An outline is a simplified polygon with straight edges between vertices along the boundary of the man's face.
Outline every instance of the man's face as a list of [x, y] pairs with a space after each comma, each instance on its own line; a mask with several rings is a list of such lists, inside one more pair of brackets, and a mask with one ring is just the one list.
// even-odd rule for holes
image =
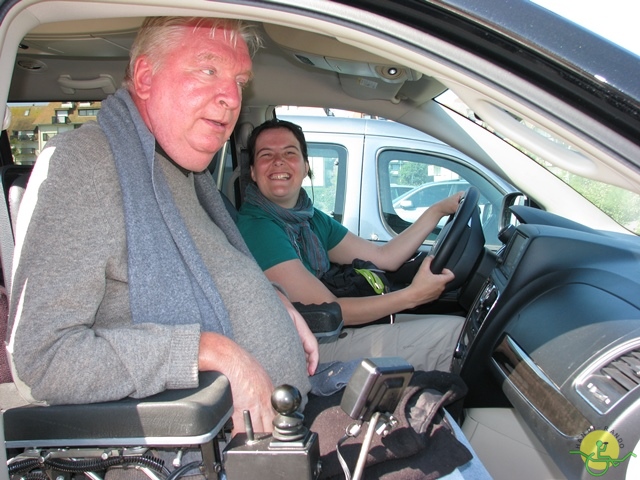
[[178, 47], [168, 51], [157, 72], [153, 73], [148, 61], [143, 56], [137, 61], [134, 75], [136, 103], [145, 122], [163, 149], [177, 163], [188, 170], [201, 171], [207, 167], [213, 156], [231, 135], [239, 115], [242, 98], [242, 89], [251, 78], [251, 59], [245, 42], [239, 37], [235, 45], [228, 39], [231, 35], [222, 28], [218, 28], [212, 39], [209, 26], [195, 27], [184, 27], [184, 35]]

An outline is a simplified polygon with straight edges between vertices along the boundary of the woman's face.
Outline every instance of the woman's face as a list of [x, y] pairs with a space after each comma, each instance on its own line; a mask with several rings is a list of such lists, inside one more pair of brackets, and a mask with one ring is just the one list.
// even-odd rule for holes
[[251, 169], [251, 176], [264, 196], [271, 201], [284, 208], [291, 208], [295, 206], [303, 180], [308, 175], [309, 166], [303, 157], [300, 144], [292, 132], [286, 128], [274, 128], [263, 131], [256, 140], [254, 163]]

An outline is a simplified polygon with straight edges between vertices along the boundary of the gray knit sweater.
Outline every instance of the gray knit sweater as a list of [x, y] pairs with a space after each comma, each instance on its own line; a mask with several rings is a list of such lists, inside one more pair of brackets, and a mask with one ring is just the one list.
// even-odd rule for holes
[[[16, 384], [27, 400], [50, 403], [85, 403], [151, 395], [166, 389], [189, 388], [197, 385], [197, 362], [200, 332], [199, 324], [176, 326], [151, 323], [133, 325], [128, 295], [126, 235], [120, 186], [108, 142], [98, 124], [89, 123], [77, 130], [56, 136], [47, 144], [34, 169], [22, 204], [18, 221], [10, 320], [14, 328], [10, 344]], [[199, 204], [195, 194], [192, 175], [187, 176], [163, 158], [161, 164], [180, 212], [214, 280], [229, 313], [236, 341], [257, 358], [271, 376], [274, 385], [285, 383], [296, 385], [305, 395], [309, 390], [304, 352], [292, 322], [270, 283], [252, 259], [234, 249]], [[171, 280], [171, 271], [159, 280], [156, 288], [163, 289]]]

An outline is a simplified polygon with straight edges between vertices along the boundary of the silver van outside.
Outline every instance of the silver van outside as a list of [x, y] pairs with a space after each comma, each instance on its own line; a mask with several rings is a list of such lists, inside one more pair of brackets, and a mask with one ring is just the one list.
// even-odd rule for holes
[[[487, 244], [498, 246], [498, 216], [504, 194], [516, 190], [468, 156], [438, 140], [413, 128], [394, 122], [380, 119], [309, 116], [283, 116], [278, 117], [293, 122], [303, 127], [307, 141], [313, 179], [304, 184], [316, 207], [333, 216], [355, 234], [373, 241], [385, 242], [409, 226], [431, 203], [415, 205], [414, 212], [394, 205], [397, 199], [397, 185], [418, 189], [427, 187], [436, 195], [430, 195], [429, 201], [435, 202], [464, 188], [457, 185], [475, 185], [481, 192], [480, 209]], [[431, 244], [439, 231], [438, 227], [435, 232], [426, 239], [425, 244]]]

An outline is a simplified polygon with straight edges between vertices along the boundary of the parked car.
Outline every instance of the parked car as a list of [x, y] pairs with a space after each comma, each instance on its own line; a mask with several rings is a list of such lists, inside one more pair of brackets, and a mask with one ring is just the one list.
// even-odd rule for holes
[[395, 199], [393, 205], [395, 210], [402, 219], [413, 222], [431, 206], [440, 200], [461, 191], [466, 191], [469, 187], [469, 183], [464, 180], [446, 180], [442, 181], [433, 181], [425, 183], [416, 187]]
[[391, 184], [390, 187], [390, 191], [392, 200], [396, 199], [399, 196], [414, 188], [413, 186], [409, 185], [405, 185]]
[[[19, 159], [28, 164], [56, 132], [77, 127], [98, 112], [102, 100], [121, 84], [129, 48], [143, 17], [150, 15], [205, 15], [238, 17], [257, 23], [266, 41], [254, 60], [254, 80], [244, 92], [243, 109], [234, 137], [209, 167], [220, 189], [237, 205], [242, 202], [243, 151], [250, 128], [296, 107], [320, 108], [335, 126], [350, 120], [338, 117], [337, 109], [367, 117], [356, 130], [312, 124], [321, 120], [313, 116], [301, 121], [311, 143], [316, 179], [310, 188], [317, 205], [363, 238], [385, 243], [410, 224], [394, 206], [396, 185], [419, 186], [432, 181], [447, 168], [449, 179], [464, 179], [478, 194], [478, 205], [468, 201], [438, 239], [428, 239], [421, 248], [455, 270], [462, 283], [430, 307], [466, 316], [451, 368], [468, 386], [460, 427], [494, 479], [627, 479], [640, 478], [640, 123], [640, 57], [532, 2], [521, 0], [363, 0], [359, 1], [229, 0], [217, 3], [206, 0], [3, 0], [0, 5], [0, 106], [18, 109], [0, 136], [0, 164], [13, 168]], [[3, 402], [3, 426], [12, 479], [27, 475], [15, 467], [64, 456], [83, 460], [142, 456], [161, 428], [178, 425], [187, 429], [199, 422], [184, 419], [180, 402], [125, 402], [95, 409], [88, 405], [11, 409]], [[226, 408], [206, 410], [209, 429], [185, 440], [173, 431], [163, 449], [214, 442], [232, 407], [229, 388], [223, 386], [216, 397]], [[25, 123], [25, 110], [42, 104], [56, 102], [56, 109]], [[1, 249], [5, 285], [10, 281], [12, 237]], [[598, 14], [634, 19], [633, 1], [624, 10], [602, 9]], [[223, 468], [221, 457], [206, 464], [212, 478]], [[419, 139], [396, 132], [410, 128], [425, 136]], [[417, 172], [400, 171], [405, 162], [414, 162]], [[221, 379], [207, 376], [202, 383], [209, 388]]]

